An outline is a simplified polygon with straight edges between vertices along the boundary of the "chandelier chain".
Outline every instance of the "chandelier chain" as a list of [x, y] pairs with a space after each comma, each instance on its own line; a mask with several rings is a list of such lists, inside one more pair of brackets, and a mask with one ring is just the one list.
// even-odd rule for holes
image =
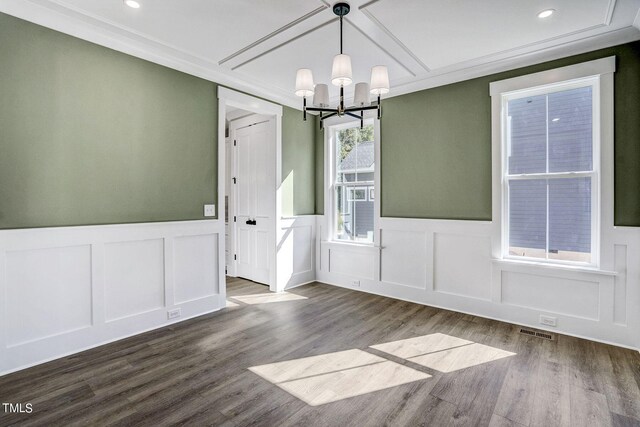
[[340, 19], [340, 54], [343, 54], [343, 17], [341, 14]]

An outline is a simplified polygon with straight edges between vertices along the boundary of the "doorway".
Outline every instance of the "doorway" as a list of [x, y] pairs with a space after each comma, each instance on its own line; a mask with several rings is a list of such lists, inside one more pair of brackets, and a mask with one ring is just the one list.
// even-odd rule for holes
[[[233, 222], [228, 223], [232, 233], [234, 246], [233, 269], [236, 276], [267, 285], [269, 281], [269, 268], [270, 246], [273, 240], [271, 234], [275, 227], [275, 204], [276, 200], [275, 165], [275, 116], [253, 114], [249, 114], [236, 120], [230, 119], [229, 131], [230, 167], [227, 176], [229, 182], [230, 200], [234, 203], [228, 207], [233, 216]], [[246, 110], [235, 110], [241, 114]]]
[[270, 291], [278, 291], [276, 281], [276, 233], [280, 211], [279, 202], [280, 160], [282, 107], [226, 88], [218, 87], [219, 107], [219, 141], [225, 141], [219, 145], [218, 175], [220, 182], [220, 204], [225, 207], [225, 232], [224, 247], [226, 276], [245, 278], [269, 286]]

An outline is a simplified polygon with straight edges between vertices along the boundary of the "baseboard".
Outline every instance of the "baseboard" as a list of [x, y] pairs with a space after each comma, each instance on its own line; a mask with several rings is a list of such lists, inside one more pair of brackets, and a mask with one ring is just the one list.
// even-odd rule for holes
[[[224, 252], [219, 220], [194, 221], [9, 230], [0, 232], [0, 293], [6, 300], [0, 307], [0, 371], [2, 375], [69, 355], [214, 311], [224, 306], [224, 288], [221, 284], [220, 254]], [[171, 310], [181, 310], [174, 319], [167, 318]]]
[[317, 282], [318, 281], [314, 279], [305, 282], [293, 285], [289, 287], [286, 287], [285, 290], [286, 291], [300, 287], [306, 285]]
[[474, 312], [461, 310], [434, 304], [426, 304], [426, 303], [396, 296], [390, 295], [380, 292], [365, 290], [359, 288], [351, 287], [337, 283], [324, 280], [316, 280], [316, 282], [351, 290], [384, 297], [413, 303], [421, 305], [470, 315], [518, 326], [522, 326], [550, 332], [555, 334], [564, 335], [600, 343], [633, 350], [640, 352], [640, 348], [635, 347], [613, 342], [594, 338], [572, 333], [550, 329], [546, 328], [542, 325], [515, 322], [511, 320]]
[[60, 355], [44, 359], [44, 360], [28, 364], [5, 371], [0, 372], [0, 377], [16, 372], [53, 361], [65, 358], [72, 355], [76, 355], [85, 351], [100, 347], [106, 345], [129, 338], [140, 335], [186, 321], [220, 311], [226, 307], [221, 307], [198, 314], [168, 322], [166, 324], [154, 326], [140, 331], [103, 341], [98, 343], [83, 347], [77, 350], [70, 351]]

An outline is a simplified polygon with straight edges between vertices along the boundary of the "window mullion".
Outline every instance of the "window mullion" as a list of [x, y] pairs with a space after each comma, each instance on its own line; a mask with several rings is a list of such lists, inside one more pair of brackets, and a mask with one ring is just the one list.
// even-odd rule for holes
[[558, 179], [591, 177], [595, 175], [596, 171], [591, 171], [569, 172], [538, 173], [524, 174], [518, 174], [512, 175], [506, 174], [505, 177], [506, 180], [523, 180], [546, 179]]
[[549, 259], [549, 244], [550, 236], [549, 238], [550, 226], [549, 227], [550, 220], [550, 198], [549, 196], [550, 192], [550, 188], [549, 181], [547, 178], [546, 183], [546, 242], [545, 255], [545, 259]]
[[[549, 107], [549, 96], [547, 93], [545, 96], [545, 114], [546, 136], [546, 140], [545, 147], [546, 151], [545, 156], [546, 170], [546, 174], [549, 174]], [[549, 180], [547, 177], [546, 182], [546, 232], [545, 255], [545, 259], [549, 259], [549, 236], [550, 208], [549, 204], [550, 202], [549, 198], [550, 188]]]

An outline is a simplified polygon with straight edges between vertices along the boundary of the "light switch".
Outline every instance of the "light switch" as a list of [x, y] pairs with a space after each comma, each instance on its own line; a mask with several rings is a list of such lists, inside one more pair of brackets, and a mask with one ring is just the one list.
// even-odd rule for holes
[[207, 217], [215, 217], [215, 204], [205, 204], [204, 207], [204, 216]]

